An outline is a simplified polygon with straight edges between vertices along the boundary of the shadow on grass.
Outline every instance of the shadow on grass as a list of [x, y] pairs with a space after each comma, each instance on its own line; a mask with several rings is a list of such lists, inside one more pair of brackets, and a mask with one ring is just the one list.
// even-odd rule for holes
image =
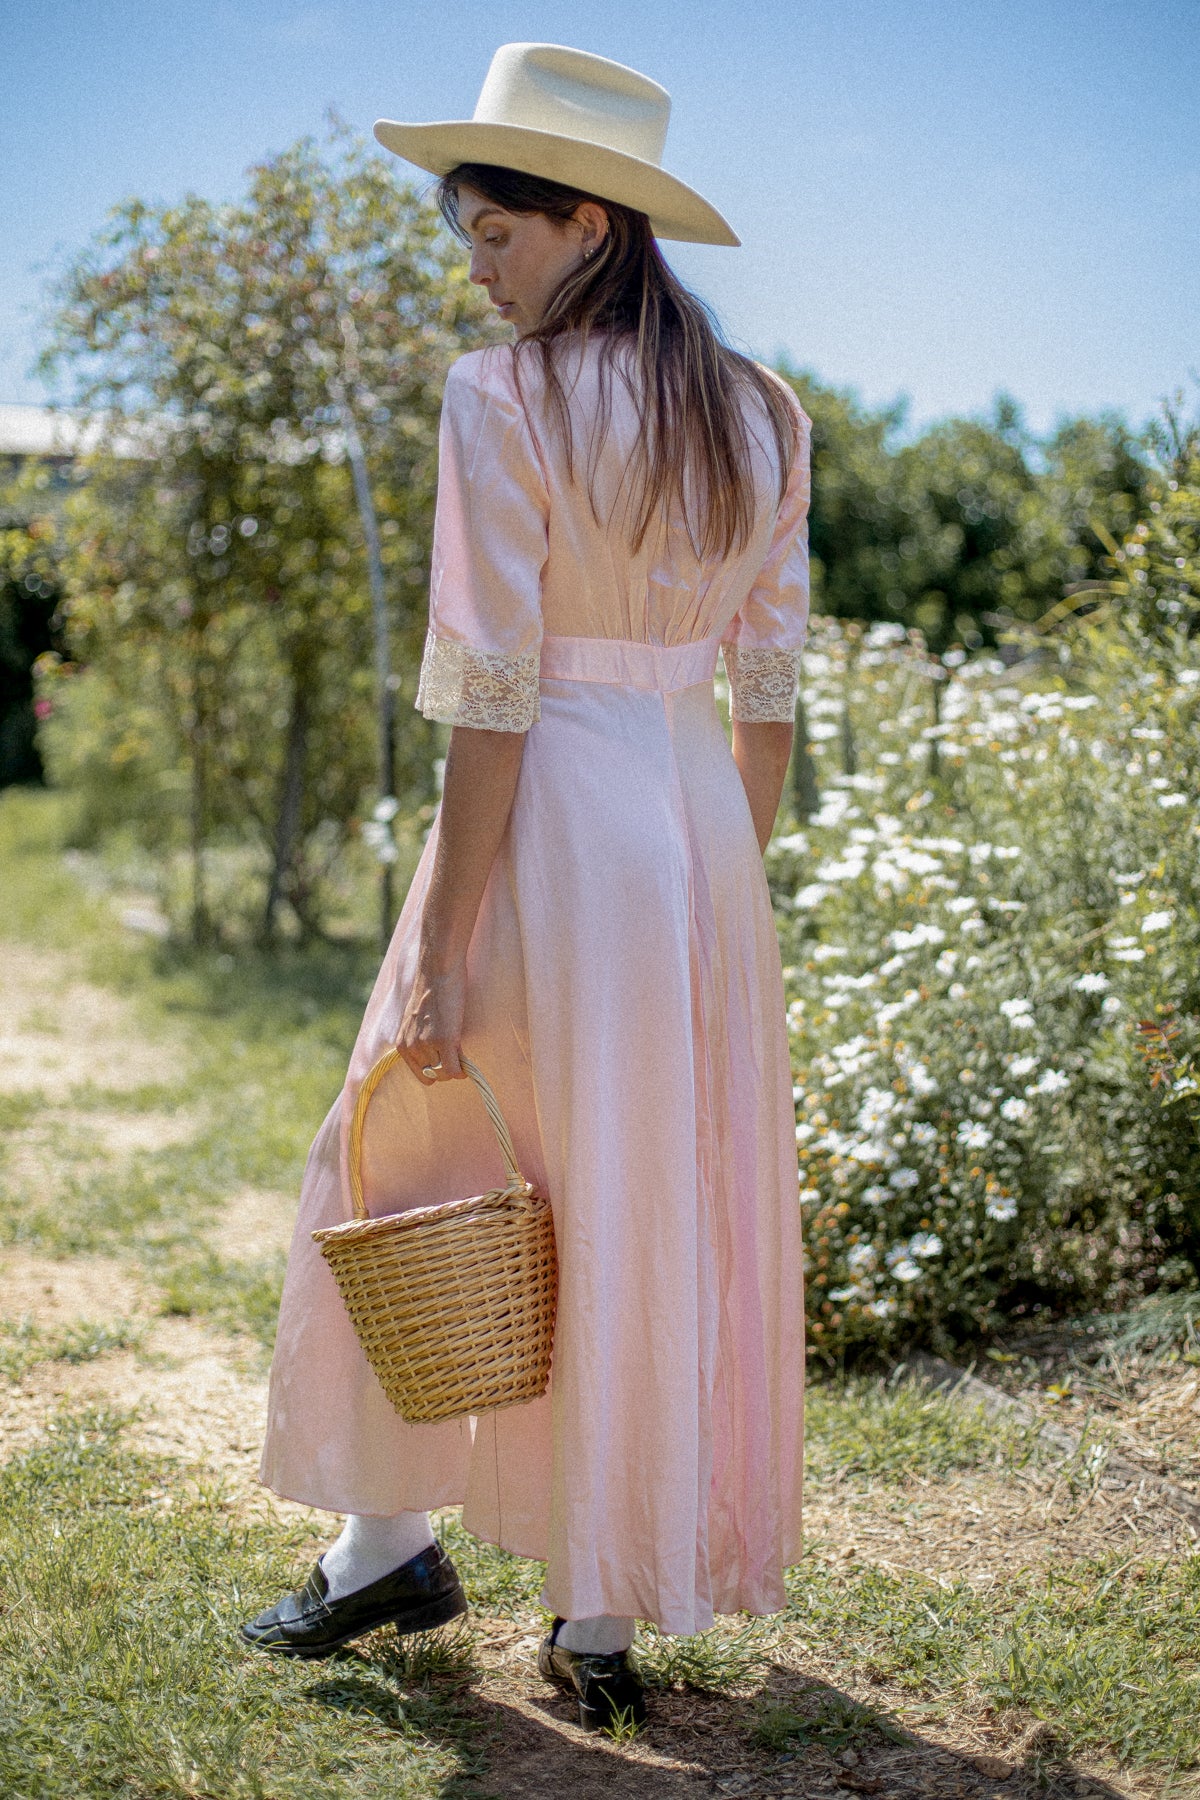
[[480, 1671], [469, 1626], [396, 1647], [386, 1631], [337, 1654], [306, 1687], [305, 1698], [350, 1718], [368, 1718], [457, 1764], [428, 1791], [440, 1800], [541, 1800], [548, 1794], [569, 1794], [572, 1800], [698, 1800], [699, 1795], [733, 1795], [742, 1800], [784, 1800], [785, 1796], [879, 1795], [902, 1800], [1049, 1800], [1057, 1796], [1089, 1796], [1093, 1800], [1125, 1800], [1127, 1791], [1084, 1771], [1063, 1753], [1053, 1731], [1036, 1723], [1018, 1748], [999, 1754], [948, 1746], [828, 1682], [772, 1664], [757, 1687], [732, 1695], [683, 1684], [649, 1682], [650, 1721], [631, 1742], [579, 1729], [573, 1695], [538, 1680], [531, 1650], [527, 1667]]
[[[1125, 1791], [1034, 1748], [1020, 1756], [993, 1756], [947, 1748], [827, 1683], [774, 1669], [763, 1689], [751, 1696], [721, 1696], [677, 1690], [650, 1692], [651, 1721], [629, 1747], [577, 1728], [574, 1702], [568, 1694], [542, 1686], [522, 1705], [496, 1695], [492, 1683], [484, 1683], [473, 1708], [485, 1733], [487, 1771], [465, 1790], [514, 1800], [539, 1800], [548, 1793], [568, 1793], [575, 1800], [669, 1800], [726, 1794], [745, 1800], [772, 1800], [775, 1796], [876, 1794], [898, 1800], [1047, 1800], [1047, 1796], [1086, 1795], [1096, 1800], [1124, 1800]], [[450, 1786], [440, 1791], [448, 1797], [464, 1790]]]
[[401, 1732], [410, 1743], [427, 1745], [443, 1762], [453, 1761], [453, 1770], [442, 1774], [428, 1792], [448, 1799], [485, 1792], [488, 1770], [486, 1709], [477, 1705], [470, 1690], [473, 1673], [473, 1640], [469, 1630], [443, 1630], [399, 1644], [385, 1629], [373, 1635], [369, 1658], [348, 1647], [329, 1660], [305, 1689], [305, 1699], [358, 1722], [373, 1721], [377, 1727]]

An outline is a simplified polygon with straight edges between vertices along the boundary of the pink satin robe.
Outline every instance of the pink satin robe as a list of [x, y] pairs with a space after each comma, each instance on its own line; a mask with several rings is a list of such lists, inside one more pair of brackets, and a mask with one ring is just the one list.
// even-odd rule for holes
[[[345, 1141], [358, 1083], [397, 1032], [411, 981], [438, 827], [436, 817], [366, 1012], [343, 1089], [310, 1150], [281, 1305], [260, 1479], [279, 1494], [331, 1511], [378, 1514], [464, 1503], [464, 1525], [481, 1538], [548, 1563], [544, 1604], [564, 1616], [633, 1615], [680, 1634], [707, 1628], [716, 1612], [771, 1613], [785, 1604], [783, 1569], [800, 1556], [804, 1339], [798, 1177], [785, 1005], [777, 936], [746, 795], [716, 709], [713, 678], [720, 643], [738, 718], [791, 719], [808, 610], [809, 421], [796, 405], [801, 447], [781, 506], [776, 451], [761, 408], [750, 406], [758, 503], [751, 540], [727, 559], [698, 558], [679, 519], [663, 520], [636, 555], [606, 518], [636, 439], [636, 410], [619, 379], [596, 467], [597, 520], [541, 401], [536, 359], [522, 362], [523, 408], [508, 345], [462, 357], [445, 387], [428, 635], [417, 703], [431, 718], [527, 732], [515, 801], [470, 945], [464, 1048], [494, 1084], [525, 1173], [553, 1198], [561, 1288], [550, 1394], [470, 1421], [412, 1427], [397, 1417], [368, 1368], [311, 1231], [350, 1217]], [[373, 1214], [477, 1193], [503, 1180], [499, 1149], [469, 1080], [426, 1085], [399, 1067], [373, 1099], [365, 1137], [365, 1188]], [[583, 460], [597, 403], [596, 346], [577, 361], [572, 409]]]

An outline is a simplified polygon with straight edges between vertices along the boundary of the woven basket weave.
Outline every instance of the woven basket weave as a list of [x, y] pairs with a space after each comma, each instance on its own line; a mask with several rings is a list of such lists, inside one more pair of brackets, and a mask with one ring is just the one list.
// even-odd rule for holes
[[361, 1170], [363, 1129], [372, 1094], [400, 1056], [393, 1048], [376, 1061], [360, 1088], [351, 1125], [349, 1163], [354, 1219], [311, 1233], [331, 1268], [359, 1341], [389, 1400], [404, 1419], [413, 1423], [447, 1420], [534, 1398], [545, 1392], [549, 1375], [557, 1292], [557, 1265], [550, 1203], [520, 1173], [508, 1128], [491, 1088], [476, 1065], [463, 1055], [461, 1062], [475, 1084], [494, 1127], [509, 1180], [504, 1187], [470, 1198], [370, 1219], [363, 1194]]

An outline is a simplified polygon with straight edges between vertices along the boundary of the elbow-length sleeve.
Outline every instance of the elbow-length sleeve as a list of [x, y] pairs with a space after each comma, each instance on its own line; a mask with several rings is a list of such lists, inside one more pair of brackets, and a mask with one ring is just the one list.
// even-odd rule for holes
[[796, 402], [797, 436], [796, 452], [766, 558], [747, 597], [722, 638], [722, 655], [730, 685], [730, 718], [742, 722], [793, 722], [802, 654], [807, 632], [809, 601], [808, 515], [811, 489], [811, 421]]
[[521, 399], [494, 352], [483, 351], [459, 359], [446, 380], [439, 433], [439, 465], [431, 569], [429, 616], [415, 707], [426, 717], [447, 723], [514, 732], [525, 731], [539, 716], [539, 670], [542, 634], [541, 578], [548, 551], [548, 497], [541, 463]]

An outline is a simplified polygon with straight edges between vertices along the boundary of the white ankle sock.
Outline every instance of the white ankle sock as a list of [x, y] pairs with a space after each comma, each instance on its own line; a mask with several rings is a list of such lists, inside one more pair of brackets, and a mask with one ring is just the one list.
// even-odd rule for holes
[[559, 1645], [578, 1654], [606, 1655], [615, 1654], [628, 1650], [632, 1646], [636, 1621], [630, 1617], [603, 1615], [596, 1617], [567, 1621], [559, 1628], [555, 1642]]
[[339, 1599], [386, 1576], [436, 1541], [427, 1512], [402, 1512], [389, 1517], [348, 1515], [339, 1538], [319, 1559], [328, 1584], [328, 1599]]

